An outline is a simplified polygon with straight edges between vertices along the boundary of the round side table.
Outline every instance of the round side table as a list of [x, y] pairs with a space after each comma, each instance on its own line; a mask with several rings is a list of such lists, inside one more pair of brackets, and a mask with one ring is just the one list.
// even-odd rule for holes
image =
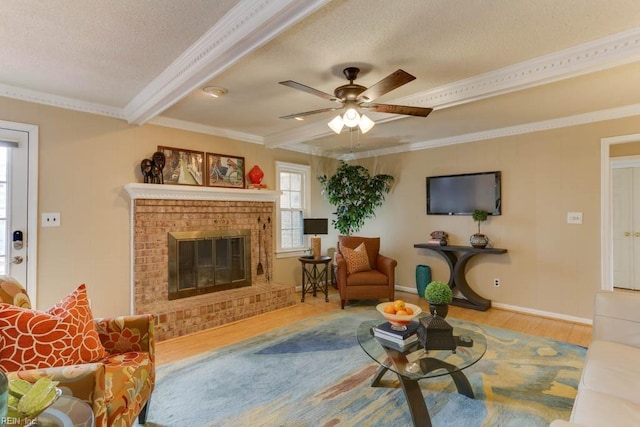
[[317, 291], [319, 290], [324, 293], [326, 302], [328, 302], [328, 287], [331, 257], [327, 256], [322, 256], [316, 260], [313, 256], [304, 256], [298, 258], [301, 263], [302, 269], [302, 294], [301, 301], [304, 302], [305, 298], [305, 294], [310, 293], [315, 297], [317, 296]]

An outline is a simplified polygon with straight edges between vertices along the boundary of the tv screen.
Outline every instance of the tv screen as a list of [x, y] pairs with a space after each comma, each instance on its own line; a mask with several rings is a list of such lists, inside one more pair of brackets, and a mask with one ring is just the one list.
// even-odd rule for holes
[[485, 210], [491, 215], [501, 215], [501, 171], [488, 172], [426, 177], [427, 205], [427, 215], [471, 215], [475, 209]]

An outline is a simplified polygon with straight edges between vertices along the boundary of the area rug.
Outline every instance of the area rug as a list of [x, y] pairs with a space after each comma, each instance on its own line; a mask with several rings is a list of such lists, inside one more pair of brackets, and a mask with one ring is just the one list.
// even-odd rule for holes
[[[412, 424], [406, 401], [398, 380], [389, 371], [383, 378], [384, 387], [371, 387], [370, 383], [379, 366], [362, 351], [355, 337], [356, 328], [362, 321], [380, 318], [374, 307], [349, 307], [343, 311], [313, 317], [245, 341], [159, 368], [146, 426], [408, 426]], [[569, 419], [586, 352], [582, 347], [487, 326], [446, 318], [453, 325], [476, 330], [487, 337], [488, 350], [482, 360], [465, 371], [477, 398], [471, 399], [459, 394], [449, 376], [419, 382], [434, 426], [547, 426], [554, 418]]]

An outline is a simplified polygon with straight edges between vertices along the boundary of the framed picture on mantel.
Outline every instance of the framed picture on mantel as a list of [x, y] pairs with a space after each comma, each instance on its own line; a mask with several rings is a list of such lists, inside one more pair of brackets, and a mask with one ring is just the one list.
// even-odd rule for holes
[[214, 187], [245, 188], [245, 161], [244, 157], [240, 157], [222, 154], [212, 153], [207, 153], [207, 186]]
[[204, 185], [204, 176], [203, 172], [204, 164], [204, 152], [162, 146], [158, 146], [158, 150], [164, 154], [166, 159], [163, 171], [164, 184], [175, 184], [200, 186]]

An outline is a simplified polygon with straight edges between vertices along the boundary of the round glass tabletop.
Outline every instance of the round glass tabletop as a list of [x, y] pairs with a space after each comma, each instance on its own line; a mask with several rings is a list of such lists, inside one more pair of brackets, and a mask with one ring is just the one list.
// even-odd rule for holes
[[407, 378], [416, 380], [441, 376], [465, 369], [474, 364], [481, 359], [486, 351], [487, 345], [485, 337], [480, 333], [470, 330], [457, 327], [453, 327], [453, 335], [457, 343], [456, 350], [425, 350], [418, 340], [406, 346], [401, 350], [395, 346], [383, 345], [383, 341], [374, 336], [372, 328], [381, 324], [380, 320], [362, 322], [357, 329], [357, 340], [364, 351], [375, 361], [385, 368]]
[[94, 427], [94, 415], [91, 407], [83, 401], [71, 396], [63, 395], [55, 401], [53, 405], [48, 408], [38, 416], [35, 426], [42, 427]]

